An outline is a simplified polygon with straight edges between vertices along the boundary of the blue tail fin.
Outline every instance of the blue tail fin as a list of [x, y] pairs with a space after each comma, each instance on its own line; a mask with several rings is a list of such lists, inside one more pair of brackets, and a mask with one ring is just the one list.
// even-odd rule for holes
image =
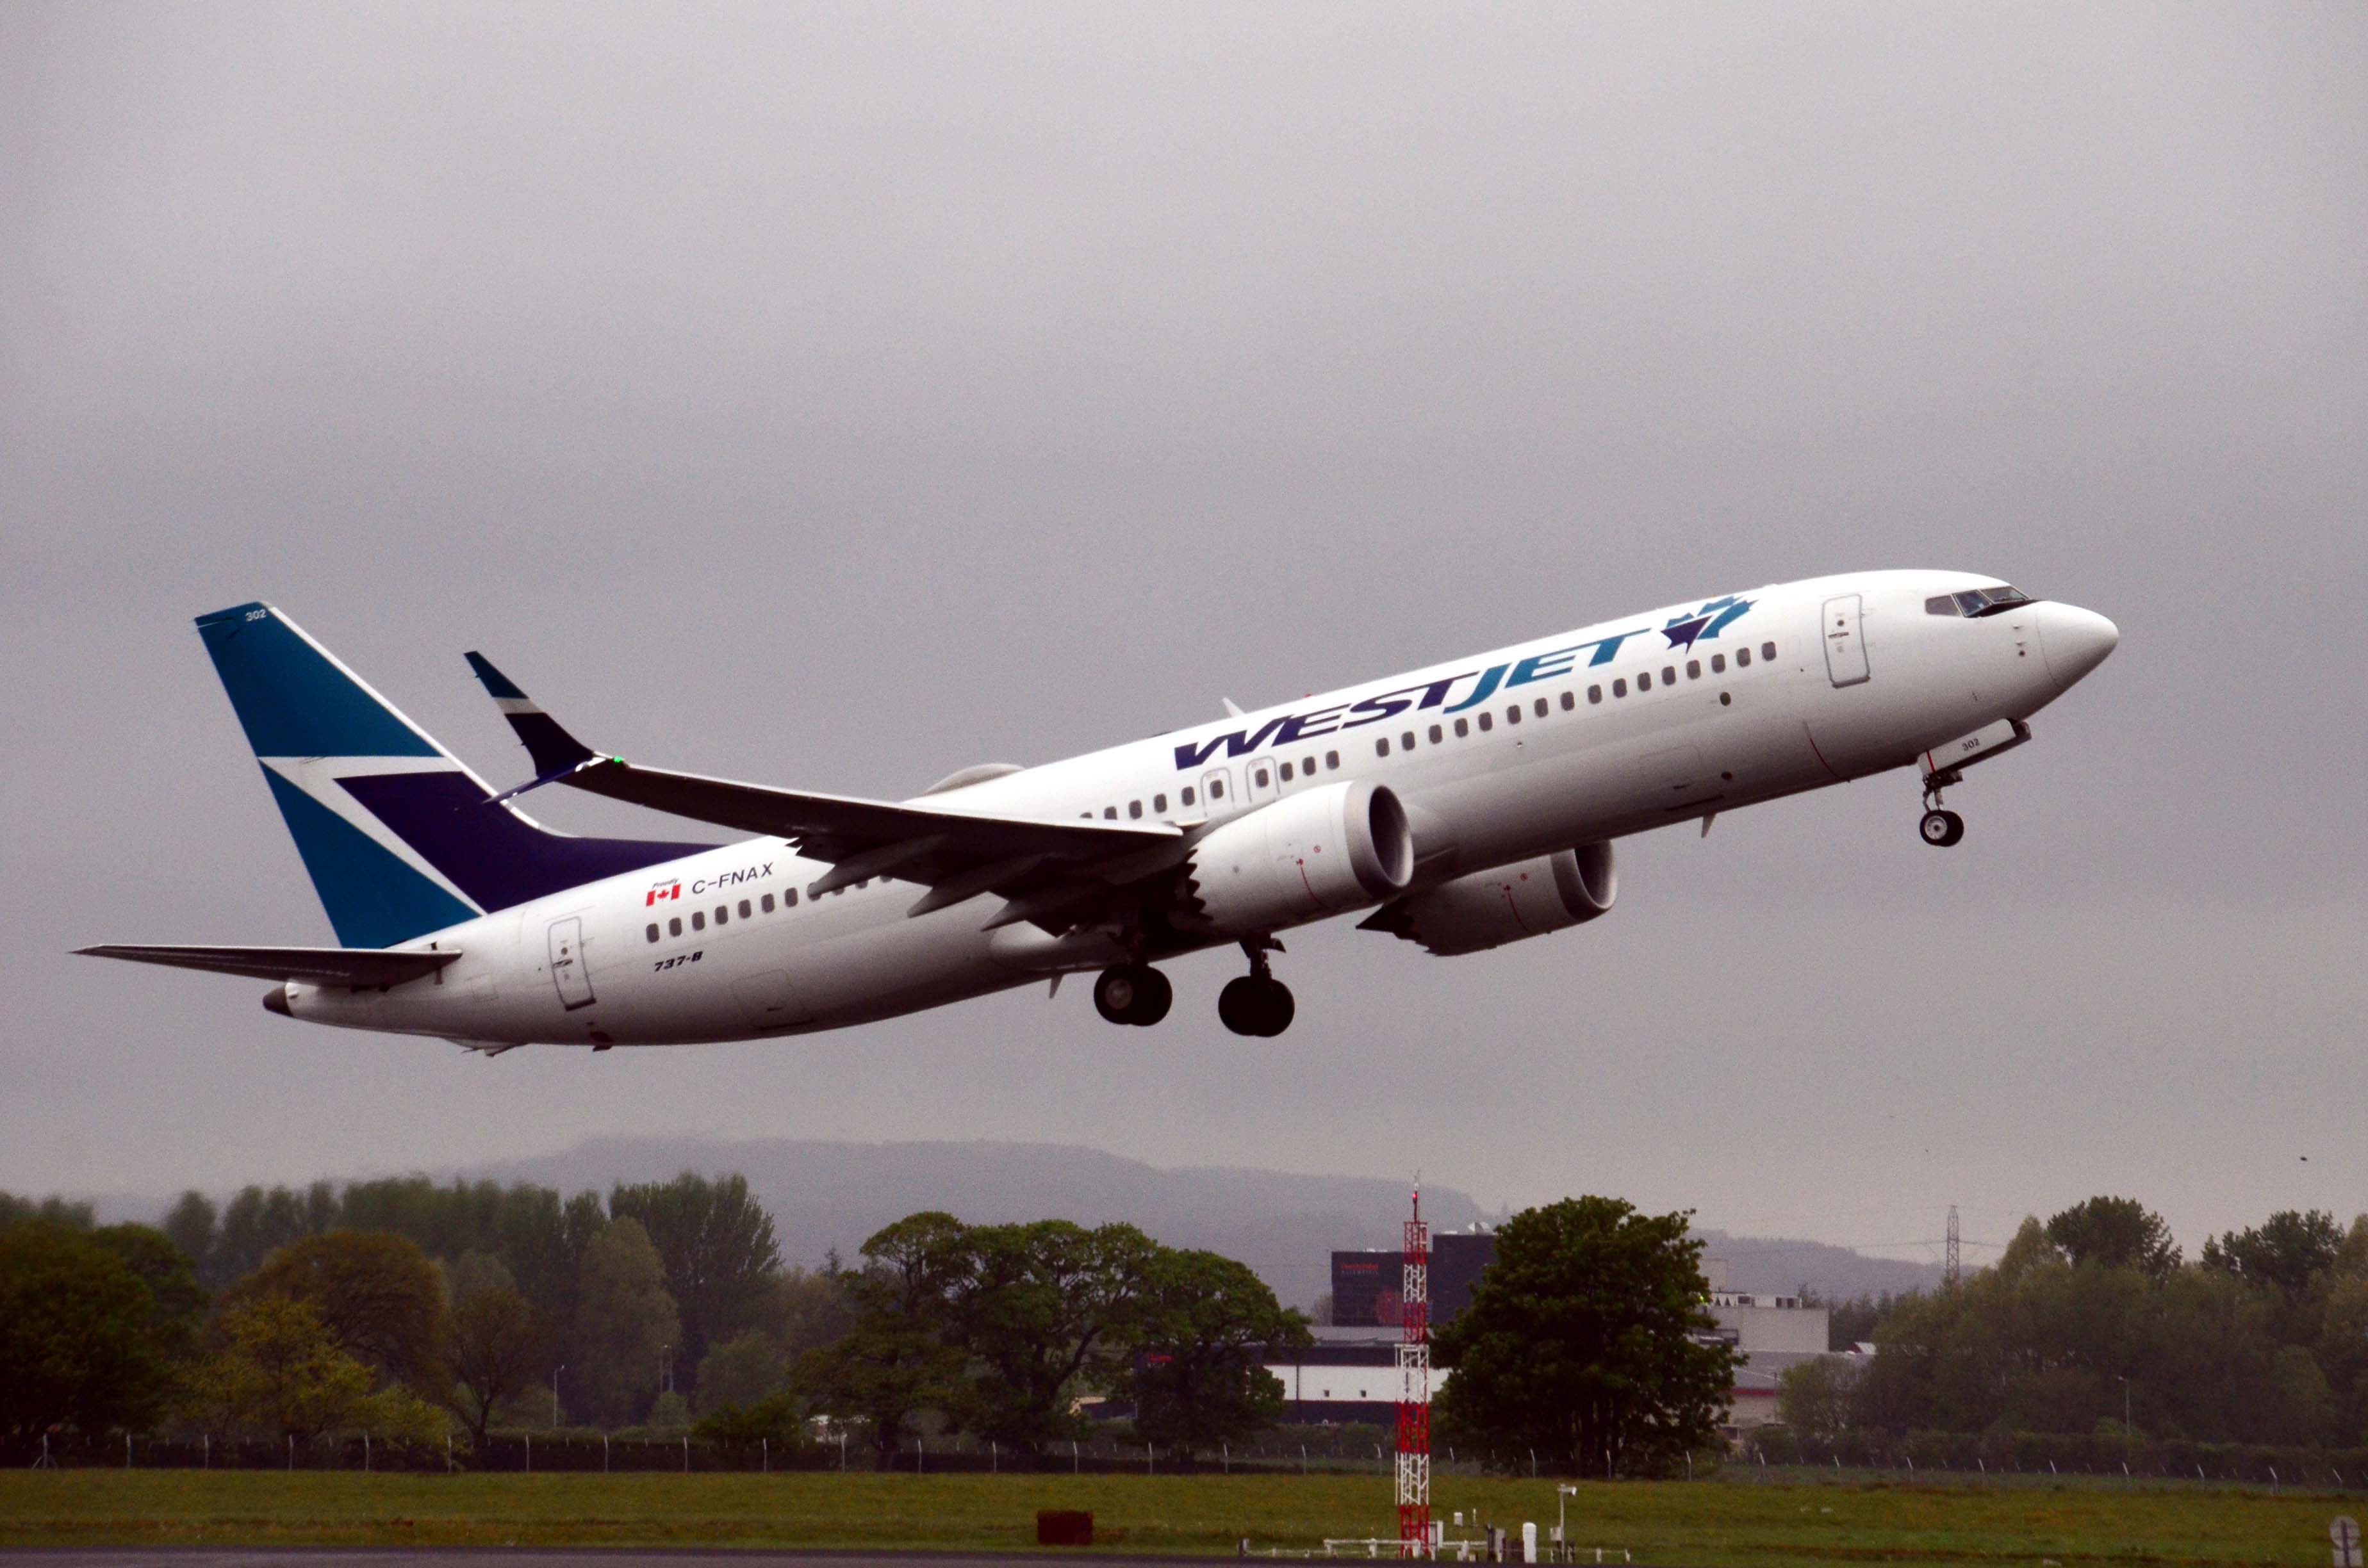
[[340, 941], [349, 947], [388, 947], [496, 909], [698, 851], [702, 845], [575, 837], [550, 832], [492, 796], [484, 783], [292, 622], [268, 605], [251, 603], [198, 618], [198, 627]]

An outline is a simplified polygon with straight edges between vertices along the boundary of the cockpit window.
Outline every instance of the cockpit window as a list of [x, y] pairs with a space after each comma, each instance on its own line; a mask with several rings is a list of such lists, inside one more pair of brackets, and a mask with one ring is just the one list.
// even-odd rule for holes
[[2031, 597], [2013, 587], [2002, 585], [1998, 587], [1963, 591], [1953, 595], [1930, 597], [1924, 604], [1928, 614], [1979, 618], [2031, 602]]

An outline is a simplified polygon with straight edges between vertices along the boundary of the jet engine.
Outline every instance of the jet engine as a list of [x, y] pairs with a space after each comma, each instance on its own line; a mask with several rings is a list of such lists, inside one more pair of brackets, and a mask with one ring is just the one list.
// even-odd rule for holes
[[1410, 883], [1415, 861], [1413, 838], [1403, 805], [1389, 788], [1362, 779], [1331, 784], [1275, 801], [1219, 825], [1194, 845], [1186, 867], [1188, 892], [1198, 912], [1193, 923], [1215, 933], [1247, 937], [1394, 897]]
[[1610, 911], [1616, 897], [1617, 878], [1612, 847], [1608, 844], [1595, 844], [1463, 876], [1386, 905], [1360, 927], [1383, 930], [1417, 942], [1437, 956], [1453, 956], [1475, 952], [1586, 923]]

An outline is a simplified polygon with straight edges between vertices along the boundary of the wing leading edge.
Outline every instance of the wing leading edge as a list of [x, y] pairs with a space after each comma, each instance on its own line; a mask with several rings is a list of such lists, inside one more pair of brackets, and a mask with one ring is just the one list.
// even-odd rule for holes
[[717, 825], [793, 841], [803, 855], [833, 864], [810, 891], [816, 895], [871, 878], [892, 876], [929, 888], [907, 913], [918, 916], [993, 892], [1008, 901], [988, 926], [1029, 921], [1061, 928], [1116, 887], [1167, 869], [1182, 858], [1184, 832], [1174, 825], [1046, 821], [787, 790], [643, 767], [596, 754], [570, 734], [479, 653], [471, 652], [468, 662], [529, 751], [537, 777], [510, 794], [555, 783]]

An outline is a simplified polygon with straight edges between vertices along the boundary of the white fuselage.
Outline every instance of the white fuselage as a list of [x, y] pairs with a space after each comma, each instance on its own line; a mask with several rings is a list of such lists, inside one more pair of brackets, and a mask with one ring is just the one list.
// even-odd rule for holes
[[[1964, 574], [1884, 571], [1780, 585], [1742, 596], [1749, 608], [1686, 645], [1668, 633], [1732, 598], [1674, 606], [987, 779], [928, 798], [932, 808], [1055, 820], [1167, 821], [1195, 831], [1298, 790], [1362, 778], [1388, 785], [1411, 818], [1423, 886], [1513, 861], [1685, 822], [1916, 762], [1923, 753], [2044, 707], [2100, 658], [2076, 651], [2079, 610], [2038, 600], [1976, 619], [1927, 613], [1928, 597], [1997, 581]], [[289, 984], [290, 1012], [321, 1023], [497, 1042], [666, 1044], [814, 1032], [912, 1012], [1123, 958], [1110, 936], [1088, 930], [1056, 937], [1030, 924], [981, 929], [1001, 902], [991, 894], [915, 918], [916, 884], [881, 879], [814, 899], [804, 890], [828, 869], [774, 838], [736, 843], [475, 918], [402, 946], [461, 951], [441, 972], [381, 991]], [[2057, 668], [2047, 658], [2049, 627], [2057, 628]]]

